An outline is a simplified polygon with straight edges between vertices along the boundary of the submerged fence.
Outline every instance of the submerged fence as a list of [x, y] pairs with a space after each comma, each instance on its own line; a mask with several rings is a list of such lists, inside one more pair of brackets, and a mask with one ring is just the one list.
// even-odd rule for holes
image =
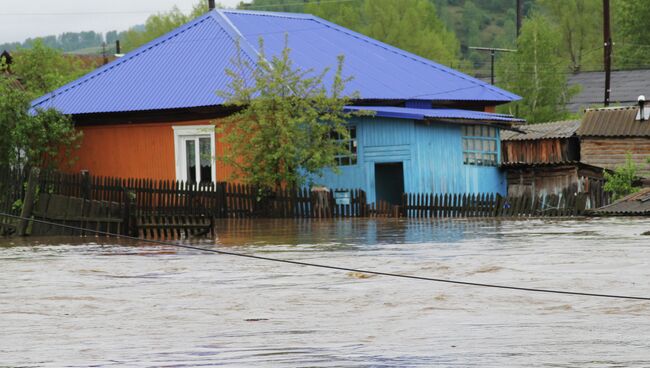
[[[79, 197], [89, 200], [98, 200], [128, 204], [135, 215], [180, 215], [200, 215], [218, 218], [238, 218], [261, 217], [296, 218], [367, 217], [368, 209], [365, 192], [359, 189], [347, 190], [311, 190], [307, 188], [278, 188], [274, 190], [248, 185], [222, 182], [201, 184], [188, 183], [180, 181], [137, 179], [126, 179], [110, 177], [97, 177], [84, 173], [72, 174], [56, 172], [42, 173], [39, 183], [41, 192]], [[344, 201], [335, 199], [336, 191], [347, 193]]]
[[404, 194], [402, 201], [402, 212], [404, 217], [427, 218], [479, 217], [537, 217], [570, 216], [582, 215], [586, 208], [588, 193], [577, 193], [573, 194], [565, 192], [558, 194], [544, 194], [537, 196], [503, 197], [497, 194]]
[[[167, 180], [130, 179], [93, 176], [86, 172], [79, 173], [43, 172], [35, 178], [36, 193], [32, 193], [34, 211], [30, 214], [37, 218], [67, 224], [82, 225], [127, 234], [145, 236], [166, 236], [170, 234], [204, 234], [213, 231], [213, 218], [317, 218], [394, 217], [421, 218], [530, 217], [574, 216], [583, 214], [589, 198], [587, 193], [563, 193], [537, 196], [503, 197], [497, 194], [426, 194], [404, 193], [400, 204], [392, 204], [381, 201], [369, 204], [365, 192], [359, 189], [291, 188], [268, 189], [249, 185], [220, 182], [216, 183], [198, 184]], [[21, 213], [21, 204], [26, 195], [27, 174], [22, 171], [0, 168], [0, 211], [17, 215]], [[6, 234], [16, 230], [16, 222], [0, 216], [0, 231]], [[34, 226], [35, 233], [51, 234], [52, 227]]]
[[[25, 193], [25, 189], [24, 184], [26, 180], [26, 171], [9, 167], [0, 167], [0, 212], [19, 216], [22, 203]], [[0, 235], [8, 235], [14, 233], [16, 230], [12, 220], [4, 216], [0, 216]]]

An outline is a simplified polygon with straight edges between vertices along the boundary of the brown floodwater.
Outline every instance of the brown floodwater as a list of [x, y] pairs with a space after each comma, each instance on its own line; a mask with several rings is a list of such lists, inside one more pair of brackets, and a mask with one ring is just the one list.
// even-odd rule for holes
[[[650, 366], [650, 302], [519, 292], [374, 276], [284, 264], [106, 238], [54, 238], [0, 239], [0, 367], [213, 367], [439, 367], [570, 366], [593, 367]], [[650, 296], [650, 237], [641, 234], [650, 230], [650, 219], [613, 218], [581, 220], [532, 220], [528, 221], [458, 220], [226, 221], [218, 223], [216, 239], [189, 239], [186, 243], [237, 252], [362, 269], [477, 282], [589, 292]]]

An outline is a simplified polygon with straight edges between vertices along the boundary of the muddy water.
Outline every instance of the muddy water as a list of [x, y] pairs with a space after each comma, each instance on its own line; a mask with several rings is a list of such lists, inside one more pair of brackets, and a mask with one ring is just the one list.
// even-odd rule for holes
[[[444, 367], [565, 366], [602, 367], [650, 366], [650, 303], [644, 302], [528, 293], [393, 279], [264, 262], [159, 246], [126, 243], [96, 238], [54, 238], [22, 241], [4, 241], [0, 247], [0, 367], [172, 366], [389, 367], [440, 366]], [[239, 252], [390, 272], [523, 286], [650, 296], [650, 237], [639, 234], [650, 229], [649, 219], [600, 219], [584, 221], [447, 221], [219, 222], [217, 240], [193, 240], [194, 244]]]

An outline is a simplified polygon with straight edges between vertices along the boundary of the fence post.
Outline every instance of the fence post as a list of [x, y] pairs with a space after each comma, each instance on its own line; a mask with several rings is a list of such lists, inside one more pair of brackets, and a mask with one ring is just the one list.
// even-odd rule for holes
[[40, 172], [39, 168], [35, 167], [31, 169], [29, 176], [21, 213], [21, 218], [18, 229], [18, 236], [25, 236], [27, 231], [29, 220], [32, 214], [34, 202], [35, 201], [36, 189], [38, 182]]
[[90, 174], [88, 170], [81, 170], [81, 197], [86, 200], [92, 200], [91, 182], [90, 178]]
[[129, 188], [125, 185], [123, 187], [123, 222], [122, 231], [123, 235], [137, 236], [137, 231], [135, 217], [136, 211], [134, 207], [134, 203], [133, 199], [130, 194]]

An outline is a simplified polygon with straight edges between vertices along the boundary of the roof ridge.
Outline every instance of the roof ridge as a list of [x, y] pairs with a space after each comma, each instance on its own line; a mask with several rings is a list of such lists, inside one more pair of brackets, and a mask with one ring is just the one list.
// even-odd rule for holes
[[303, 13], [283, 12], [261, 11], [250, 10], [230, 9], [219, 9], [217, 10], [223, 13], [245, 14], [263, 16], [267, 16], [287, 18], [303, 19], [307, 19], [315, 17], [312, 13]]
[[32, 101], [31, 108], [35, 108], [44, 103], [55, 98], [59, 95], [79, 86], [110, 70], [123, 64], [131, 60], [145, 52], [164, 43], [194, 27], [200, 24], [210, 17], [212, 12], [208, 12], [173, 30], [150, 41], [128, 53], [124, 56], [99, 67], [91, 71], [83, 76], [68, 83]]
[[438, 70], [466, 80], [469, 82], [476, 84], [477, 87], [483, 87], [508, 98], [515, 96], [521, 99], [521, 97], [519, 96], [488, 84], [480, 80], [429, 59], [422, 57], [410, 52], [388, 44], [347, 28], [314, 15], [309, 14], [299, 13], [301, 14], [310, 16], [312, 20], [322, 23], [327, 26], [341, 32], [345, 33], [369, 43], [376, 45], [399, 55], [410, 58], [415, 61], [422, 63]]

